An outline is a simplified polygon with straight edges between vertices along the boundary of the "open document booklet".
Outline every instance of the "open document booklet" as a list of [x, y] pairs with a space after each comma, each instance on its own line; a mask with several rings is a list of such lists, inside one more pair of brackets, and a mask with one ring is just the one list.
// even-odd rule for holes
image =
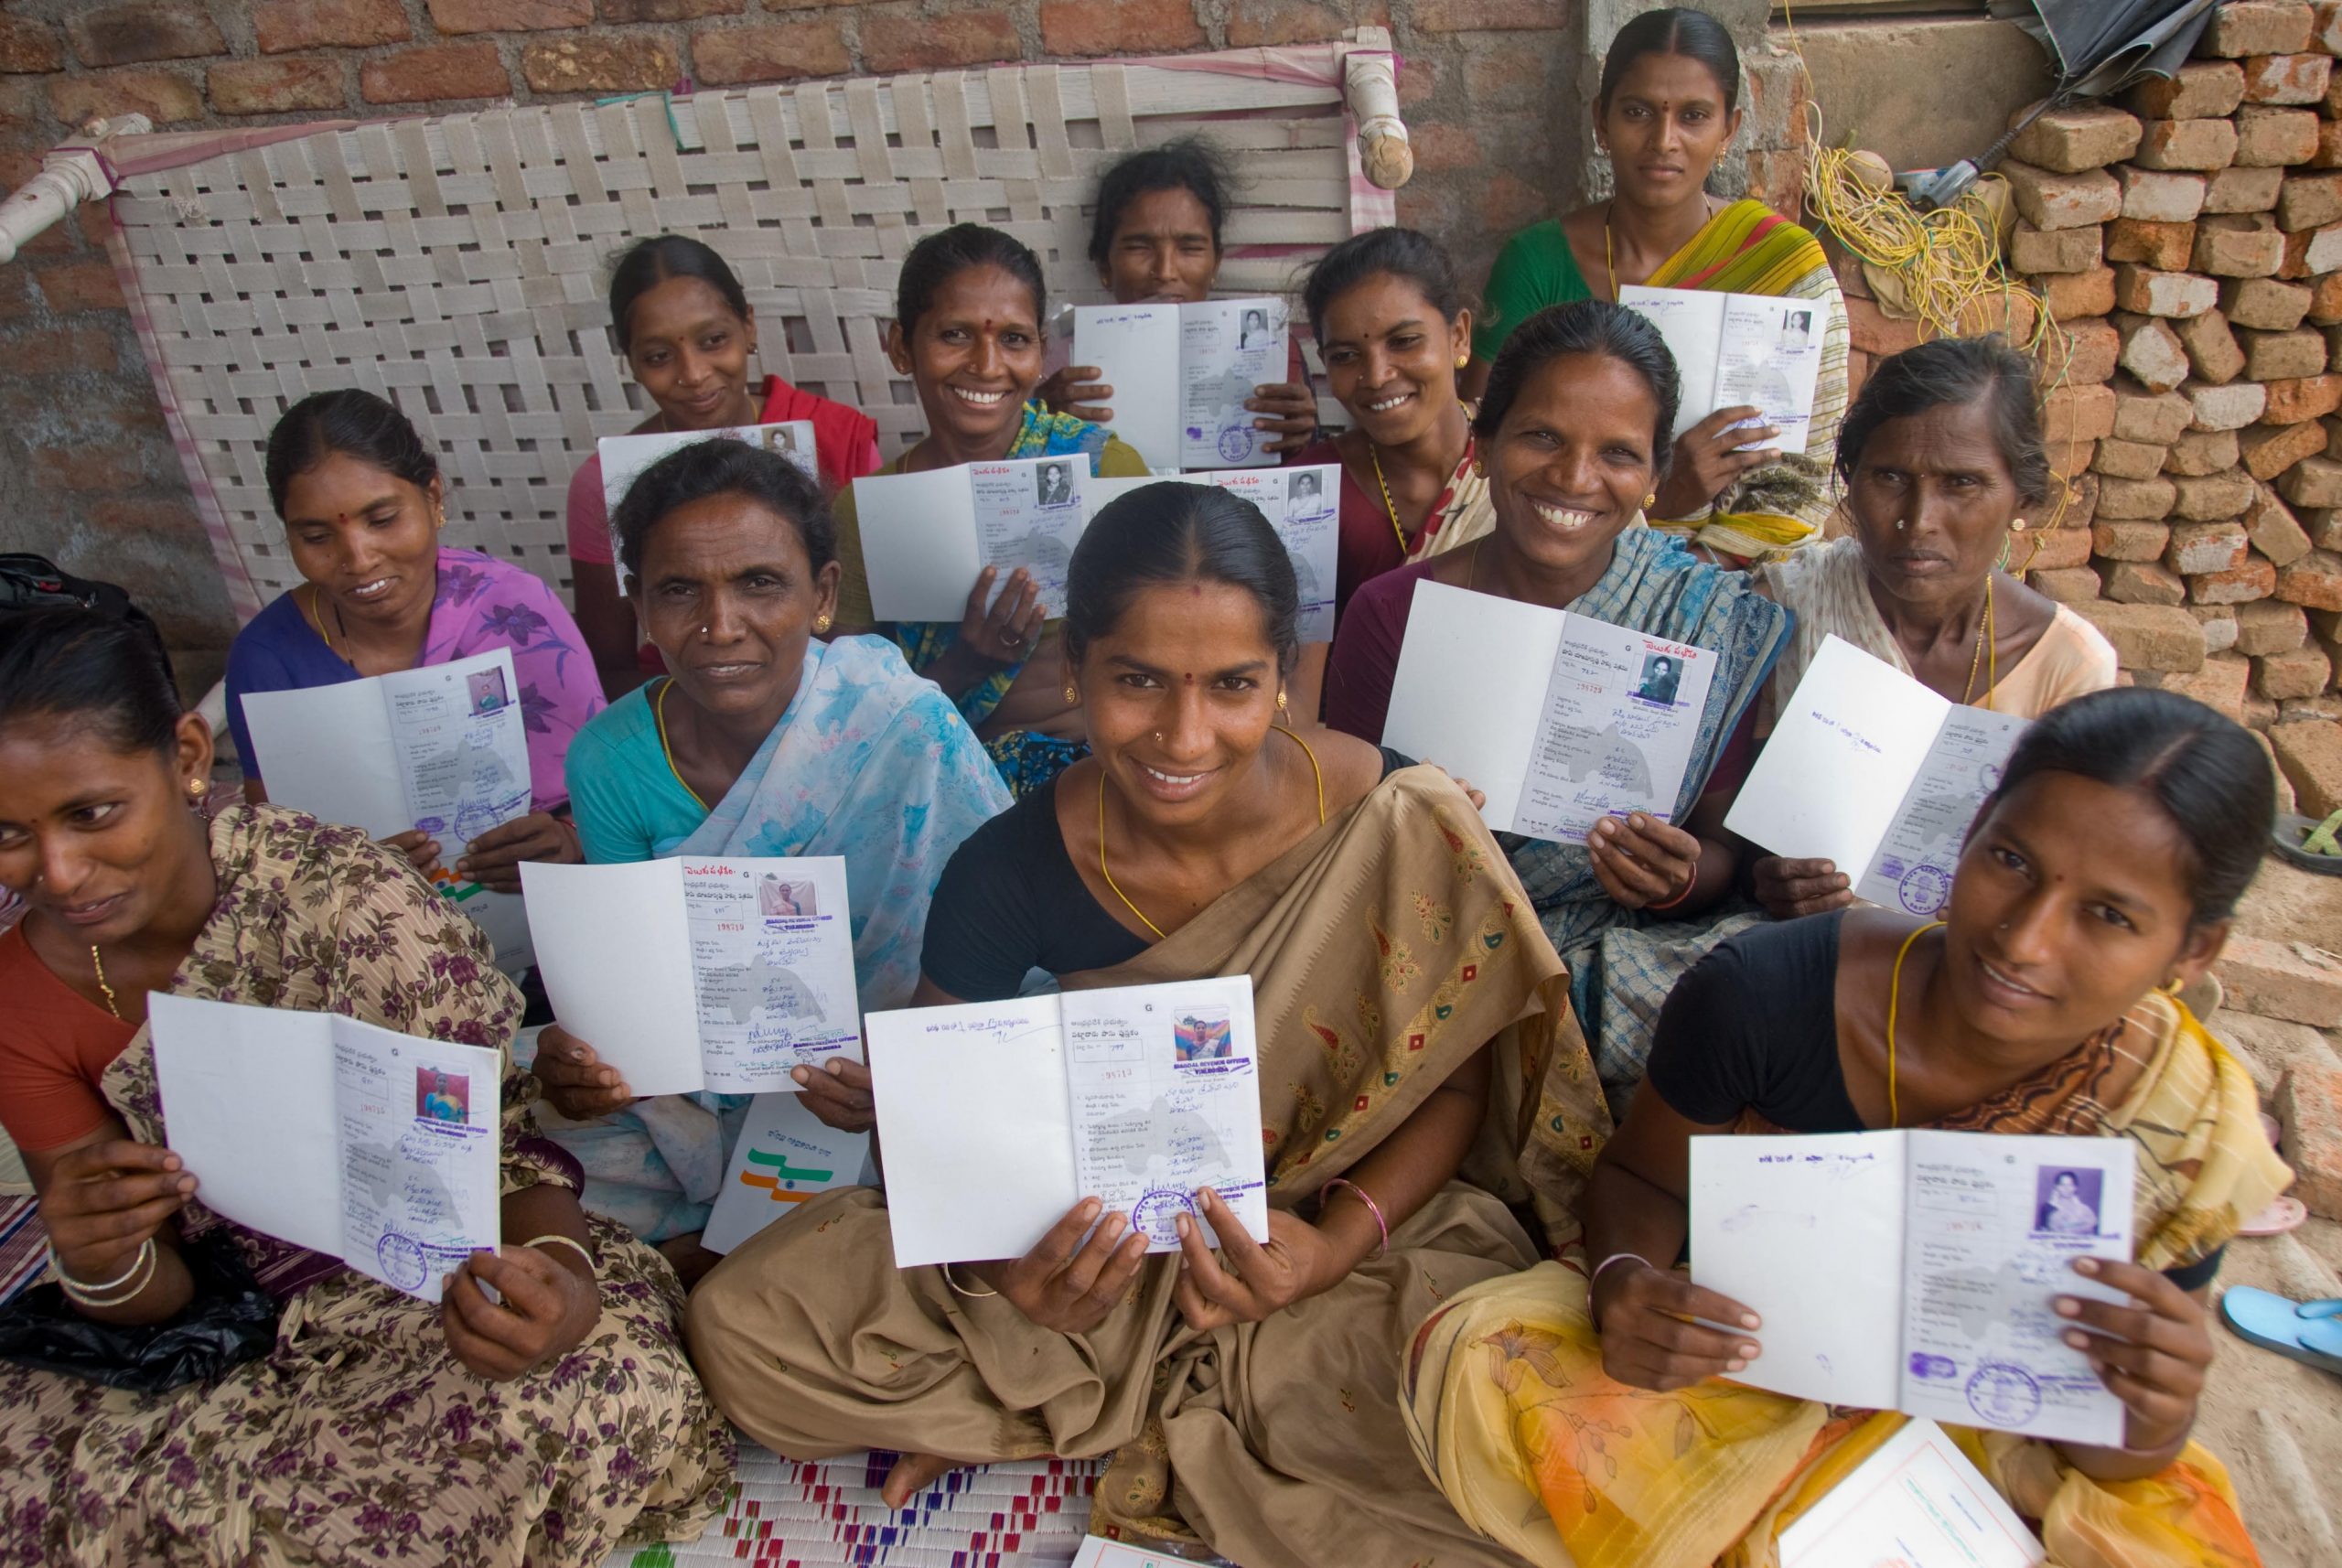
[[[600, 460], [606, 514], [610, 521], [611, 560], [623, 560], [616, 523], [620, 503], [636, 479], [655, 463], [681, 448], [709, 440], [735, 439], [786, 456], [810, 478], [820, 483], [815, 430], [811, 421], [790, 421], [702, 431], [663, 432], [601, 438], [596, 445]], [[617, 573], [619, 596], [626, 593], [624, 573]]]
[[1134, 490], [1166, 480], [1217, 487], [1253, 503], [1277, 533], [1294, 567], [1298, 585], [1300, 638], [1304, 643], [1330, 643], [1334, 634], [1339, 533], [1338, 511], [1340, 469], [1337, 464], [1277, 468], [1204, 471], [1155, 478], [1094, 478], [1085, 476], [1081, 483], [1086, 520], [1094, 519], [1107, 504]]
[[1078, 306], [1074, 312], [1072, 363], [1100, 368], [1104, 383], [1112, 386], [1113, 430], [1159, 472], [1190, 468], [1273, 466], [1277, 458], [1265, 449], [1271, 435], [1254, 427], [1258, 414], [1243, 406], [1261, 385], [1283, 382], [1288, 374], [1287, 305], [1281, 298], [1258, 297], [1187, 303], [1139, 303]]
[[821, 1122], [795, 1092], [757, 1095], [748, 1107], [729, 1165], [700, 1241], [711, 1252], [726, 1253], [802, 1203], [832, 1188], [878, 1184], [870, 1135], [865, 1133], [846, 1133]]
[[1794, 691], [1726, 819], [1725, 827], [1772, 853], [1789, 858], [1827, 858], [1853, 880], [1857, 897], [1930, 918], [1945, 904], [1966, 834], [1985, 798], [1999, 785], [2006, 762], [2028, 720], [1950, 701], [1840, 638], [1828, 637]]
[[2131, 1260], [2133, 1147], [2128, 1139], [1907, 1130], [1823, 1135], [1706, 1135], [1691, 1140], [1689, 1244], [1692, 1279], [1759, 1314], [1761, 1354], [1735, 1380], [1792, 1396], [2094, 1445], [2121, 1445], [2124, 1409], [2090, 1368], [2086, 1353], [2063, 1342], [2069, 1324], [2053, 1310], [2057, 1295], [2128, 1298], [2072, 1271], [2079, 1257]]
[[1085, 1197], [1095, 1197], [1148, 1235], [1151, 1251], [1176, 1251], [1178, 1215], [1200, 1216], [1194, 1194], [1210, 1186], [1258, 1241], [1268, 1238], [1251, 980], [1241, 975], [1158, 985], [1084, 990], [994, 1003], [875, 1013], [865, 1020], [897, 1266], [1020, 1258]]
[[153, 1045], [168, 1144], [199, 1181], [201, 1203], [237, 1224], [346, 1262], [351, 1268], [425, 1301], [439, 1301], [441, 1279], [474, 1251], [496, 1251], [500, 1239], [501, 1058], [496, 1049], [403, 1035], [349, 1017], [153, 993], [148, 1000]]
[[1799, 298], [1629, 285], [1617, 289], [1617, 301], [1656, 325], [1681, 371], [1681, 393], [1674, 434], [1679, 435], [1721, 407], [1751, 406], [1780, 434], [1763, 445], [1793, 453], [1806, 450], [1827, 321], [1821, 303]]
[[1416, 585], [1381, 742], [1408, 757], [1430, 759], [1485, 792], [1484, 820], [1494, 829], [1556, 842], [1580, 843], [1601, 817], [1639, 811], [1664, 822], [1672, 820], [1714, 668], [1711, 652], [1579, 616], [1423, 580]]
[[2011, 1507], [1936, 1423], [1920, 1417], [1910, 1421], [1785, 1530], [1780, 1540], [1779, 1568], [2038, 1568], [2047, 1553]]
[[540, 970], [555, 1014], [567, 1032], [588, 1043], [638, 1096], [707, 1090], [736, 1093], [797, 1092], [792, 1069], [860, 1056], [859, 1011], [843, 860], [833, 857], [771, 858], [687, 856], [624, 864], [521, 865]]
[[442, 843], [436, 886], [489, 933], [500, 967], [513, 972], [529, 963], [528, 930], [520, 898], [460, 880], [448, 869], [471, 840], [531, 811], [532, 779], [523, 712], [510, 650], [502, 648], [467, 658], [331, 685], [245, 694], [244, 714], [270, 801], [334, 822], [356, 826], [377, 840], [418, 828]]

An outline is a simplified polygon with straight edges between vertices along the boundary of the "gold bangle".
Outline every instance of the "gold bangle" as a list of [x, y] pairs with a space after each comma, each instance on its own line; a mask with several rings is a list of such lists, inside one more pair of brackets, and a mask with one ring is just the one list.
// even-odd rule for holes
[[129, 1268], [113, 1280], [98, 1284], [83, 1284], [68, 1274], [51, 1244], [48, 1255], [64, 1294], [78, 1305], [96, 1308], [110, 1308], [128, 1304], [144, 1292], [151, 1283], [157, 1264], [158, 1251], [151, 1235], [142, 1244]]
[[566, 1247], [573, 1250], [586, 1262], [590, 1273], [598, 1280], [599, 1271], [597, 1262], [586, 1246], [570, 1236], [559, 1233], [548, 1233], [534, 1238], [523, 1244], [529, 1248], [538, 1248], [550, 1244]]
[[997, 1296], [1002, 1293], [996, 1288], [979, 1291], [972, 1291], [961, 1285], [952, 1275], [951, 1263], [940, 1265], [942, 1273], [948, 1285], [956, 1293], [965, 1297], [979, 1299]]

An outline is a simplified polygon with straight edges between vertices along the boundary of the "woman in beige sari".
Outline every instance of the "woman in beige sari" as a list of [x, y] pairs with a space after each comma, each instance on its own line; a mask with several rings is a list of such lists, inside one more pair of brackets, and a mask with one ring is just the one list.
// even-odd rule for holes
[[1074, 989], [1246, 973], [1254, 986], [1271, 1222], [1266, 1244], [1252, 1242], [1209, 1190], [1192, 1207], [1227, 1242], [1215, 1255], [1183, 1215], [1181, 1253], [1150, 1258], [1125, 1217], [1086, 1198], [1021, 1259], [969, 1267], [891, 1270], [884, 1195], [867, 1189], [828, 1195], [733, 1252], [695, 1293], [686, 1331], [717, 1403], [757, 1438], [792, 1458], [876, 1447], [908, 1451], [885, 1486], [897, 1507], [952, 1463], [1046, 1455], [1115, 1457], [1098, 1495], [1093, 1531], [1204, 1545], [1251, 1568], [1330, 1563], [1509, 1563], [1470, 1535], [1412, 1464], [1397, 1413], [1393, 1352], [1409, 1325], [1454, 1291], [1523, 1269], [1542, 1251], [1492, 1191], [1525, 1202], [1532, 1180], [1556, 1227], [1608, 1126], [1586, 1054], [1567, 1015], [1565, 977], [1504, 858], [1454, 782], [1348, 736], [1277, 725], [1296, 650], [1297, 589], [1288, 559], [1257, 509], [1210, 487], [1163, 483], [1101, 510], [1072, 558], [1066, 628], [1070, 690], [1083, 704], [1095, 754], [970, 837], [944, 873], [926, 928], [921, 1004], [1006, 998], [1038, 967]]

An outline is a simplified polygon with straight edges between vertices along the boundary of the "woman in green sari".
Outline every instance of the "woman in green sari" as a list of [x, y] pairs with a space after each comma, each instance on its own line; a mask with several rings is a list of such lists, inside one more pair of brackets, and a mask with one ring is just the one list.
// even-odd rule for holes
[[1816, 239], [1753, 199], [1727, 202], [1706, 193], [1710, 174], [1740, 126], [1738, 53], [1722, 26], [1701, 12], [1671, 7], [1644, 13], [1620, 30], [1605, 60], [1595, 113], [1596, 144], [1612, 163], [1614, 195], [1514, 234], [1490, 271], [1465, 392], [1477, 399], [1505, 338], [1541, 308], [1588, 297], [1615, 300], [1621, 287], [1635, 285], [1812, 300], [1823, 347], [1812, 412], [1803, 451], [1773, 449], [1774, 427], [1733, 428], [1760, 413], [1752, 406], [1721, 407], [1682, 433], [1650, 519], [1718, 555], [1754, 560], [1816, 539], [1831, 509], [1828, 480], [1845, 402], [1849, 327], [1842, 296]]

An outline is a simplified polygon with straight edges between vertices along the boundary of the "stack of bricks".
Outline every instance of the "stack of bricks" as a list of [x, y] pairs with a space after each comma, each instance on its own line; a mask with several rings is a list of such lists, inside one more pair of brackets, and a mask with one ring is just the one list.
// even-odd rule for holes
[[2089, 104], [2040, 116], [2015, 139], [2004, 166], [2020, 216], [2008, 254], [2071, 339], [2071, 362], [2047, 400], [2054, 463], [2068, 482], [2068, 505], [2033, 564], [2032, 585], [2085, 615], [2112, 639], [2130, 679], [2186, 693], [2265, 732], [2303, 811], [2342, 809], [2342, 0], [2231, 0], [2216, 10], [2196, 52], [2174, 80], [2148, 79], [2115, 104]]

